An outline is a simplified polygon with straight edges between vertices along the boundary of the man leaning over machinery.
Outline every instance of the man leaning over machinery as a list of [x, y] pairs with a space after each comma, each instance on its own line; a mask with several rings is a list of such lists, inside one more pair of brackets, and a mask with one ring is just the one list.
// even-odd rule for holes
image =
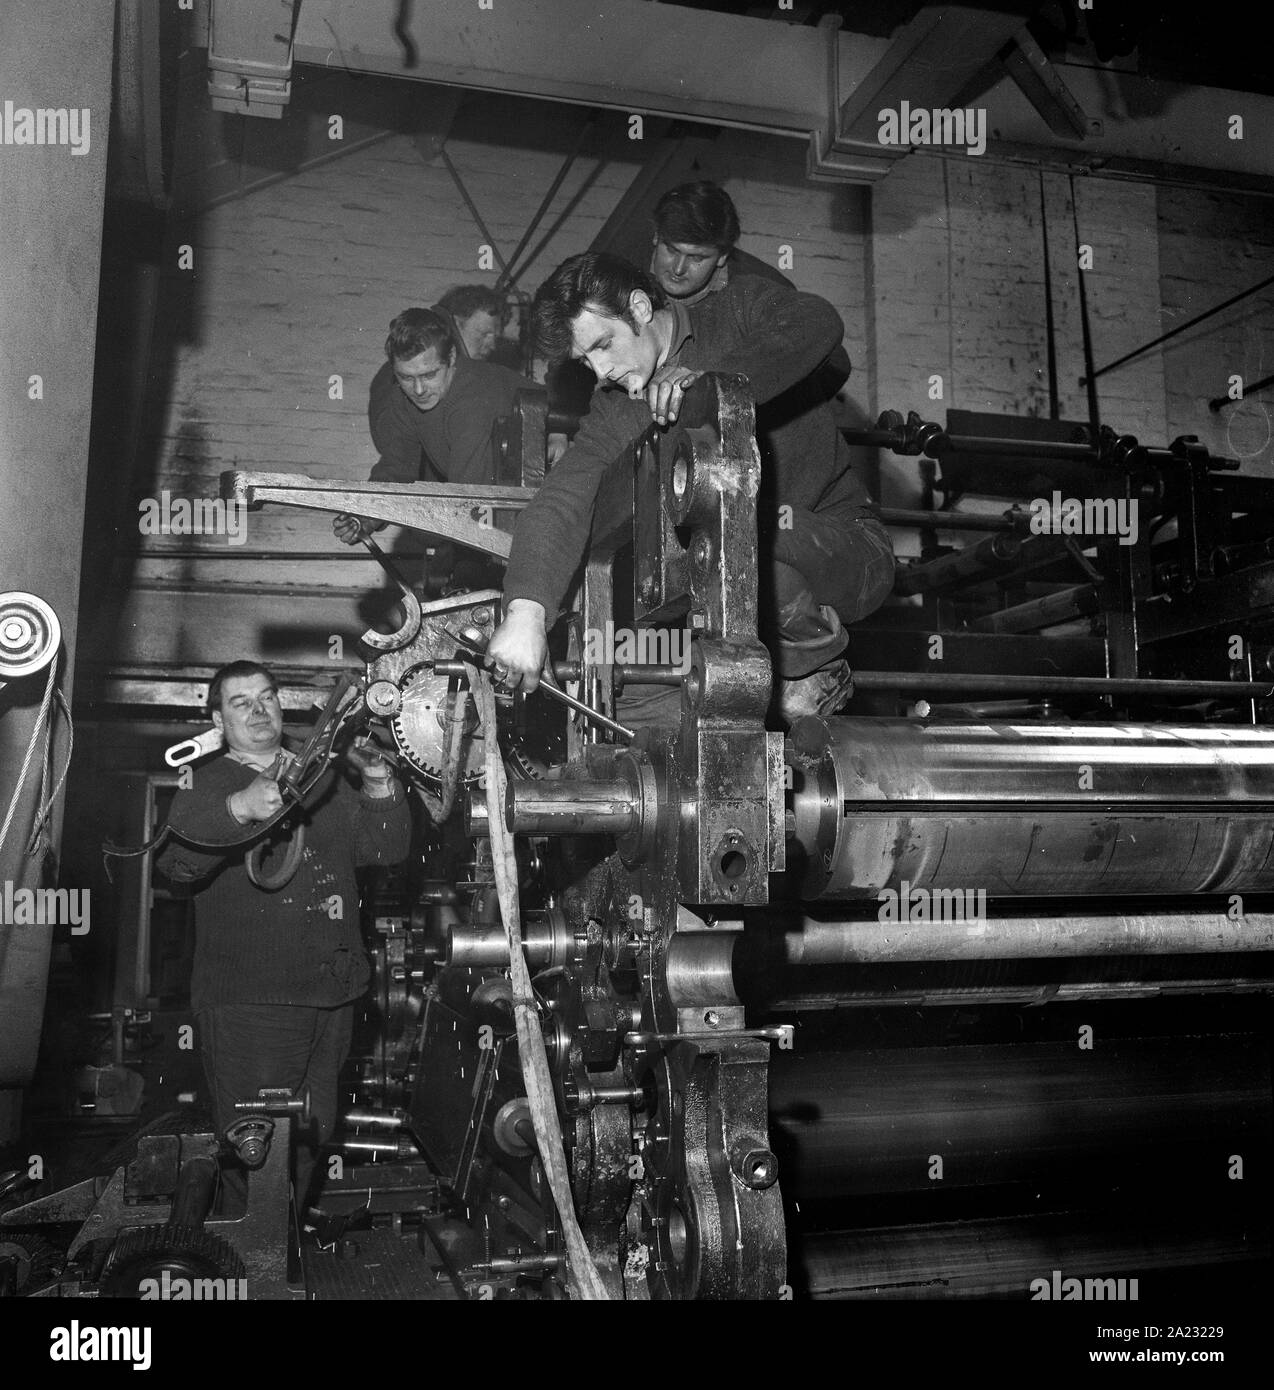
[[840, 342], [844, 324], [826, 300], [756, 278], [741, 275], [691, 308], [669, 300], [651, 277], [618, 257], [589, 253], [568, 260], [541, 286], [533, 308], [536, 333], [545, 352], [585, 359], [603, 385], [580, 432], [517, 522], [505, 583], [505, 617], [487, 648], [498, 675], [509, 688], [536, 689], [547, 651], [547, 636], [583, 553], [594, 503], [605, 474], [651, 426], [675, 422], [686, 390], [705, 372], [746, 374], [757, 405], [757, 435], [762, 462], [760, 555], [772, 578], [772, 602], [762, 613], [762, 629], [780, 677], [780, 712], [789, 723], [802, 714], [829, 712], [853, 688], [843, 652], [848, 640], [842, 624], [862, 618], [879, 607], [892, 588], [894, 563], [889, 537], [870, 509], [829, 405], [801, 393], [801, 386]]

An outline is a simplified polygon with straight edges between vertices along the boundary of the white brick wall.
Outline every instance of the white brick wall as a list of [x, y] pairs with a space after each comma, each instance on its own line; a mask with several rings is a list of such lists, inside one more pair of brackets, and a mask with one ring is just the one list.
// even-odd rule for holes
[[[1274, 373], [1274, 285], [1214, 316], [1164, 345], [1169, 438], [1194, 433], [1214, 452], [1241, 460], [1243, 472], [1274, 476], [1274, 391], [1270, 388], [1212, 413], [1207, 402], [1227, 394], [1229, 375], [1239, 374], [1248, 385]], [[1158, 227], [1162, 268], [1162, 332], [1187, 321], [1274, 274], [1274, 224], [1268, 199], [1176, 188], [1158, 189]]]
[[[220, 470], [237, 467], [363, 479], [375, 458], [365, 427], [365, 396], [390, 319], [406, 305], [432, 302], [449, 285], [497, 278], [477, 268], [481, 235], [440, 158], [426, 160], [407, 136], [396, 136], [218, 207], [174, 233], [165, 286], [175, 299], [192, 294], [189, 339], [178, 344], [156, 449], [158, 475], [133, 481], [134, 491], [210, 492]], [[873, 189], [807, 183], [801, 142], [731, 131], [714, 145], [714, 164], [741, 212], [743, 249], [777, 264], [781, 245], [793, 247], [792, 279], [831, 301], [843, 317], [854, 373], [843, 396], [842, 417], [864, 425], [888, 407], [942, 420], [950, 407], [1036, 416], [1048, 414], [1041, 181], [1037, 171], [962, 158], [907, 157]], [[1096, 362], [1100, 366], [1270, 272], [1274, 250], [1264, 202], [1091, 178], [1076, 181], [1080, 237], [1095, 254], [1086, 280]], [[1274, 345], [1255, 302], [1163, 352], [1155, 350], [1100, 380], [1102, 421], [1157, 445], [1184, 431], [1271, 468], [1268, 415], [1259, 397], [1217, 417], [1205, 408], [1232, 368], [1251, 380], [1270, 371]], [[475, 98], [467, 100], [446, 147], [501, 250], [510, 253], [573, 140], [577, 122], [547, 108]], [[534, 239], [539, 251], [518, 288], [530, 292], [558, 262], [588, 246], [634, 177], [642, 151], [605, 126], [571, 171]], [[328, 587], [330, 611], [315, 627], [359, 627], [354, 596], [381, 583], [378, 571], [333, 548], [327, 516], [275, 510], [253, 517], [248, 546], [277, 552], [333, 550], [333, 562], [297, 561], [308, 589]], [[1062, 416], [1087, 418], [1069, 180], [1044, 176]], [[916, 505], [918, 461], [884, 456], [879, 493], [889, 505]], [[180, 578], [276, 580], [284, 565], [189, 561]], [[174, 268], [180, 239], [195, 247], [193, 283]], [[173, 572], [173, 562], [150, 560], [138, 572], [156, 581]], [[328, 400], [329, 375], [343, 376], [344, 400]], [[931, 374], [943, 377], [944, 399], [927, 399]]]

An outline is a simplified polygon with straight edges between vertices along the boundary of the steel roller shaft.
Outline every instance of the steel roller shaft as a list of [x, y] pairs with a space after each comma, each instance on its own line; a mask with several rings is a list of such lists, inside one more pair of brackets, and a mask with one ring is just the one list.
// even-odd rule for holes
[[958, 724], [841, 718], [801, 720], [786, 748], [793, 786], [788, 831], [806, 855], [805, 899], [846, 900], [875, 897], [884, 889], [985, 891], [987, 897], [1262, 892], [1274, 890], [1274, 736], [1249, 727]]

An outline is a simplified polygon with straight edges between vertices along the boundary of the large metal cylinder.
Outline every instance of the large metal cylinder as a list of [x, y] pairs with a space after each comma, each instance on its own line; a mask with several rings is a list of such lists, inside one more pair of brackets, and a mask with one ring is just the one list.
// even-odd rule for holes
[[793, 789], [788, 828], [806, 855], [805, 899], [875, 898], [883, 888], [983, 890], [988, 897], [1259, 892], [1274, 891], [1274, 734], [1248, 727], [939, 723], [841, 718], [801, 720], [786, 745]]
[[770, 1071], [770, 1138], [782, 1166], [784, 1188], [790, 1200], [934, 1190], [934, 1157], [941, 1157], [943, 1188], [1074, 1180], [1099, 1166], [1104, 1181], [1134, 1183], [1147, 1172], [1178, 1175], [1184, 1184], [1203, 1177], [1222, 1188], [1228, 1154], [1265, 1155], [1270, 1147], [1270, 1054], [1263, 1038], [1195, 1038], [1187, 1049], [1176, 1039], [1111, 1039], [1086, 1052], [1071, 1043], [820, 1052], [811, 1050], [775, 1051]]

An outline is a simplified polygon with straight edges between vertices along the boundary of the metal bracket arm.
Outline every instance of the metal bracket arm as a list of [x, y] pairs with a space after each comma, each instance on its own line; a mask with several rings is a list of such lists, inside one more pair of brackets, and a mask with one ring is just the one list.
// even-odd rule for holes
[[266, 473], [233, 470], [222, 473], [221, 498], [256, 509], [269, 502], [337, 513], [348, 512], [379, 521], [405, 526], [460, 543], [505, 561], [509, 556], [512, 534], [497, 528], [493, 520], [496, 510], [520, 511], [535, 495], [532, 490], [519, 487], [492, 485], [363, 482], [317, 479], [290, 473]]

